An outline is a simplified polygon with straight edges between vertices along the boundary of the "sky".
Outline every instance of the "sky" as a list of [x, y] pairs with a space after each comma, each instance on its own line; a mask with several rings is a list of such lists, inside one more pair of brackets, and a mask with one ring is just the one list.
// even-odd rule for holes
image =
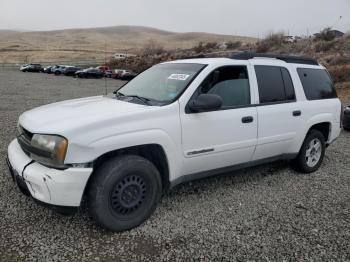
[[262, 37], [272, 32], [283, 32], [292, 35], [304, 35], [318, 32], [323, 28], [329, 26], [345, 31], [350, 31], [350, 0], [175, 0], [61, 0], [57, 1], [47, 0], [0, 0], [0, 29], [35, 30], [53, 30], [71, 28], [85, 28], [124, 25], [134, 25], [147, 26], [177, 32], [192, 32], [196, 31], [223, 34]]

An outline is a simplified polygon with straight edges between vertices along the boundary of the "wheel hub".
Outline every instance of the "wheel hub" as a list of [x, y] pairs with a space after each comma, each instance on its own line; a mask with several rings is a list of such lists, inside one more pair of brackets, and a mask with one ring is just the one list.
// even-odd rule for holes
[[143, 178], [135, 175], [131, 175], [124, 178], [115, 185], [112, 190], [111, 197], [111, 206], [116, 213], [121, 214], [127, 214], [131, 213], [137, 209], [143, 202], [145, 198], [146, 194], [146, 184]]
[[306, 162], [309, 167], [313, 167], [317, 165], [320, 160], [322, 152], [322, 146], [321, 141], [317, 138], [311, 140], [306, 151]]

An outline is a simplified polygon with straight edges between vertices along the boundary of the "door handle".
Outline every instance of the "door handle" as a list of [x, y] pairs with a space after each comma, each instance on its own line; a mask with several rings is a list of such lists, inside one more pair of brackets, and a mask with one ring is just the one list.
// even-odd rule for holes
[[249, 123], [253, 122], [253, 117], [251, 116], [247, 116], [242, 118], [242, 123]]
[[293, 111], [293, 116], [300, 116], [301, 115], [301, 111], [299, 110], [295, 110], [297, 111]]

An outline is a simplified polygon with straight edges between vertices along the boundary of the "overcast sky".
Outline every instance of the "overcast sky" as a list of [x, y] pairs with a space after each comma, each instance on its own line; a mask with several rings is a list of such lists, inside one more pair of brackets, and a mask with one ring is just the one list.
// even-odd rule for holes
[[123, 25], [136, 25], [149, 26], [172, 31], [183, 32], [195, 31], [252, 36], [263, 36], [270, 32], [283, 31], [292, 34], [306, 34], [308, 29], [311, 34], [327, 26], [331, 26], [346, 31], [350, 31], [350, 0], [175, 0], [61, 0], [57, 1], [49, 0], [0, 0], [0, 29], [49, 30], [71, 28], [81, 28]]

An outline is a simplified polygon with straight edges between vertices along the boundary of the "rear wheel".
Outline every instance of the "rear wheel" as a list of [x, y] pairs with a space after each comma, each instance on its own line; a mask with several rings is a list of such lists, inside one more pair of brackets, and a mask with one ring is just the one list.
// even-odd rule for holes
[[88, 197], [88, 205], [89, 213], [99, 225], [113, 231], [124, 231], [136, 227], [145, 221], [154, 211], [161, 196], [162, 188], [160, 175], [156, 167], [149, 161], [139, 156], [126, 155], [124, 156], [119, 156], [108, 161], [101, 166], [95, 173], [89, 186]]
[[322, 163], [324, 157], [325, 151], [325, 140], [324, 136], [320, 131], [316, 130], [311, 130], [305, 139], [303, 144], [297, 157], [294, 161], [294, 165], [298, 171], [305, 173], [309, 173], [314, 172], [319, 168]]

